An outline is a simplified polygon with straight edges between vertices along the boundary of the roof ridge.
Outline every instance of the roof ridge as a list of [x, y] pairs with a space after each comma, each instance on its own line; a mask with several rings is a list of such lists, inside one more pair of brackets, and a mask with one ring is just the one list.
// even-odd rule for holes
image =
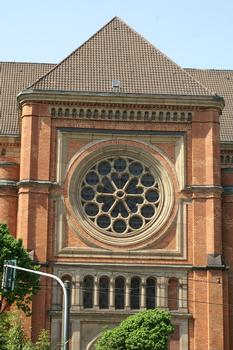
[[34, 65], [56, 65], [56, 63], [42, 62], [33, 62], [17, 61], [0, 61], [0, 64], [23, 64], [27, 65], [25, 64]]

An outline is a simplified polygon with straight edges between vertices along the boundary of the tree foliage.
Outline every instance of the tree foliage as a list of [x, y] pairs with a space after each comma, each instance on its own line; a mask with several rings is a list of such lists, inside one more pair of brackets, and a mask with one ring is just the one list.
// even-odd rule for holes
[[18, 313], [12, 312], [5, 312], [0, 315], [0, 349], [3, 350], [49, 350], [50, 348], [49, 334], [47, 330], [42, 330], [39, 335], [36, 343], [33, 343], [29, 340], [27, 338], [24, 331], [23, 325]]
[[165, 311], [157, 309], [152, 310], [148, 310], [140, 312], [127, 318], [121, 324], [115, 328], [105, 331], [99, 339], [95, 347], [98, 350], [167, 350], [169, 337], [173, 333], [174, 329], [170, 321], [171, 317], [169, 313]]
[[[13, 291], [5, 292], [1, 289], [0, 294], [0, 313], [6, 310], [7, 307], [15, 303], [19, 309], [23, 310], [26, 315], [30, 315], [30, 307], [32, 296], [38, 292], [39, 288], [39, 279], [38, 275], [33, 274], [26, 272], [17, 270], [16, 277], [15, 287]], [[28, 252], [24, 249], [23, 244], [21, 239], [16, 239], [10, 234], [8, 229], [5, 224], [0, 224], [0, 283], [2, 280], [4, 261], [7, 260], [16, 259], [18, 266], [33, 270], [38, 270], [40, 266], [34, 266]]]

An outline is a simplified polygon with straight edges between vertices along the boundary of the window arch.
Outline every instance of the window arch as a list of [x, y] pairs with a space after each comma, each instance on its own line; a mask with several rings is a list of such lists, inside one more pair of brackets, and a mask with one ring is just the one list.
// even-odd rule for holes
[[178, 310], [179, 306], [179, 282], [177, 278], [173, 277], [169, 279], [168, 284], [168, 309], [171, 310]]
[[[56, 287], [55, 287], [57, 291], [57, 302], [55, 304], [58, 309], [62, 308], [63, 304], [64, 293], [63, 290], [60, 285], [56, 283]], [[68, 282], [69, 292], [69, 298], [71, 304], [72, 298], [72, 277], [70, 275], [66, 274], [60, 277], [63, 283]]]
[[84, 309], [89, 308], [93, 308], [93, 294], [94, 284], [94, 280], [92, 276], [86, 276], [83, 281], [83, 305]]
[[105, 309], [109, 308], [109, 278], [106, 276], [101, 276], [99, 280], [99, 308], [101, 309]]
[[133, 277], [131, 280], [130, 298], [130, 303], [131, 309], [139, 309], [140, 307], [140, 278], [138, 277]]
[[149, 277], [146, 281], [146, 308], [149, 309], [154, 309], [156, 306], [157, 282], [155, 278]]
[[120, 276], [115, 279], [115, 309], [124, 309], [125, 305], [125, 280], [124, 278]]

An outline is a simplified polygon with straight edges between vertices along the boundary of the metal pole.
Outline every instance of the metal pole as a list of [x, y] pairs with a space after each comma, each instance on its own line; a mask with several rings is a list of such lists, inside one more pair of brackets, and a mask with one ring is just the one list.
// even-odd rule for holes
[[[69, 281], [64, 281], [64, 285], [67, 292], [67, 311], [68, 309], [67, 316], [67, 328], [66, 339], [69, 339], [70, 333], [69, 324], [70, 326], [70, 313], [71, 297], [71, 282]], [[69, 343], [67, 343], [67, 349], [69, 349]]]
[[63, 290], [64, 299], [63, 310], [63, 315], [62, 322], [63, 326], [62, 339], [62, 348], [60, 349], [67, 350], [68, 338], [67, 340], [66, 336], [68, 333], [68, 321], [67, 323], [68, 317], [68, 304], [67, 291], [63, 282], [60, 278], [56, 276], [51, 274], [38, 271], [36, 271], [20, 267], [4, 263], [4, 267], [9, 267], [14, 269], [28, 272], [52, 278], [56, 280], [61, 286]]

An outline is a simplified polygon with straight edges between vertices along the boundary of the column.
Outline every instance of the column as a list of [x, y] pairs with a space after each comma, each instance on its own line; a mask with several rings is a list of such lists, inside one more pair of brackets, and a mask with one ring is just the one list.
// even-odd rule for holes
[[140, 309], [142, 310], [146, 309], [146, 279], [144, 278], [142, 278], [141, 283], [141, 291], [140, 296], [141, 294], [140, 301]]
[[75, 282], [74, 291], [74, 298], [73, 303], [75, 311], [76, 310], [80, 310], [82, 305], [82, 295], [81, 282], [81, 278], [78, 276]]
[[129, 278], [126, 278], [125, 294], [125, 308], [126, 310], [130, 310], [130, 288], [131, 278], [127, 277]]
[[93, 304], [94, 308], [95, 309], [99, 309], [99, 280], [97, 276], [95, 276], [94, 279], [94, 306]]
[[110, 310], [114, 310], [115, 308], [115, 281], [114, 277], [111, 277], [110, 280], [110, 290], [109, 305]]
[[61, 342], [61, 329], [62, 327], [61, 320], [52, 318], [51, 325], [51, 345], [53, 349], [56, 349], [59, 345]]
[[164, 308], [166, 309], [168, 306], [168, 278], [164, 277], [158, 277], [157, 280], [157, 307]]
[[179, 310], [181, 312], [187, 312], [188, 310], [187, 304], [188, 299], [187, 288], [187, 283], [186, 279], [180, 279], [179, 282], [179, 302], [178, 300]]

